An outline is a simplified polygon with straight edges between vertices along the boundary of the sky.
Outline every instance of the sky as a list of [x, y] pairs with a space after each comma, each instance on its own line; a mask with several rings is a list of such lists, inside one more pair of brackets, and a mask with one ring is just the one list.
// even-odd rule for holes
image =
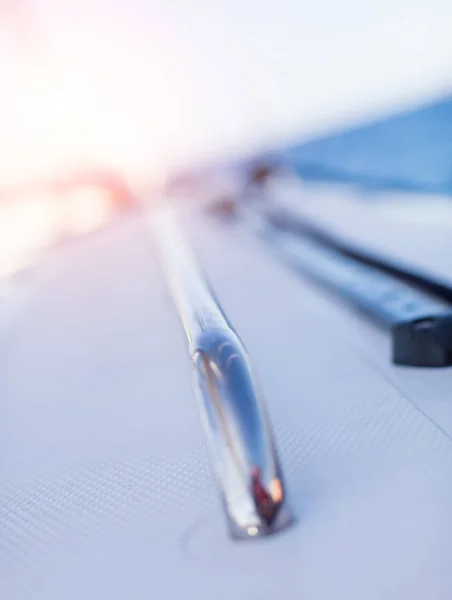
[[[245, 153], [293, 139], [299, 139], [450, 91], [452, 87], [452, 5], [449, 0], [316, 1], [288, 0], [78, 0], [14, 0], [15, 13], [5, 6], [0, 25], [0, 73], [3, 83], [0, 104], [0, 186], [7, 187], [26, 180], [54, 175], [65, 170], [94, 164], [115, 167], [136, 180], [157, 179], [173, 166], [222, 154]], [[27, 44], [10, 28], [18, 14], [22, 18]]]

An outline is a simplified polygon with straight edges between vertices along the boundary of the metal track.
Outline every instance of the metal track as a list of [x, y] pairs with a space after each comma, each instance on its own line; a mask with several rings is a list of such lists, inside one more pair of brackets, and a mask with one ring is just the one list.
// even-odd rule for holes
[[418, 286], [411, 283], [409, 279], [370, 264], [365, 260], [359, 260], [355, 254], [342, 252], [332, 244], [328, 244], [321, 237], [303, 233], [302, 227], [285, 220], [284, 225], [276, 223], [275, 212], [241, 207], [237, 214], [241, 221], [271, 249], [273, 254], [290, 267], [324, 285], [365, 313], [380, 325], [390, 330], [392, 338], [392, 361], [400, 365], [424, 367], [440, 367], [452, 365], [452, 313], [450, 304]]

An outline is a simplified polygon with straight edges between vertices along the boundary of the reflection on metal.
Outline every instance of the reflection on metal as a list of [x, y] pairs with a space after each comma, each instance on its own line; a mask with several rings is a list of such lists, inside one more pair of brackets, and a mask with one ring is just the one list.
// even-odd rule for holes
[[158, 244], [167, 277], [188, 338], [203, 424], [207, 435], [231, 535], [235, 538], [250, 539], [263, 536], [285, 528], [291, 521], [284, 485], [269, 421], [246, 350], [224, 315], [203, 277], [189, 248], [182, 238], [182, 233], [170, 211], [161, 211], [150, 216], [154, 237]]

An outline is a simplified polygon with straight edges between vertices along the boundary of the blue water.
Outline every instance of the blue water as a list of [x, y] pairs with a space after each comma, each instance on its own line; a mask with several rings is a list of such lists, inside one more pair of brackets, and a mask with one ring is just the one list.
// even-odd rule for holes
[[292, 164], [300, 175], [306, 179], [351, 182], [370, 188], [393, 189], [448, 194], [452, 194], [452, 98], [449, 97], [413, 111], [397, 114], [370, 124], [358, 126], [299, 145], [294, 145], [282, 153], [282, 157]]

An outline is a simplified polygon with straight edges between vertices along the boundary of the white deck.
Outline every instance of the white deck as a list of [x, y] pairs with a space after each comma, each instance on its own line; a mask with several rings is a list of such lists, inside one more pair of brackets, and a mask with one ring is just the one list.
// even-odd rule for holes
[[136, 218], [59, 251], [52, 259], [52, 277], [44, 278], [2, 334], [0, 350], [0, 599], [11, 600], [184, 598], [188, 597], [247, 600], [255, 598], [378, 600], [424, 599], [449, 600], [452, 594], [452, 482], [452, 439], [451, 370], [421, 370], [398, 368], [389, 365], [389, 339], [347, 308], [271, 261], [256, 241], [198, 217], [190, 220], [189, 232], [219, 298], [249, 350], [257, 368], [275, 426], [297, 524], [289, 532], [261, 542], [233, 543], [228, 540], [210, 471], [192, 389], [184, 337], [162, 278], [144, 220]]

